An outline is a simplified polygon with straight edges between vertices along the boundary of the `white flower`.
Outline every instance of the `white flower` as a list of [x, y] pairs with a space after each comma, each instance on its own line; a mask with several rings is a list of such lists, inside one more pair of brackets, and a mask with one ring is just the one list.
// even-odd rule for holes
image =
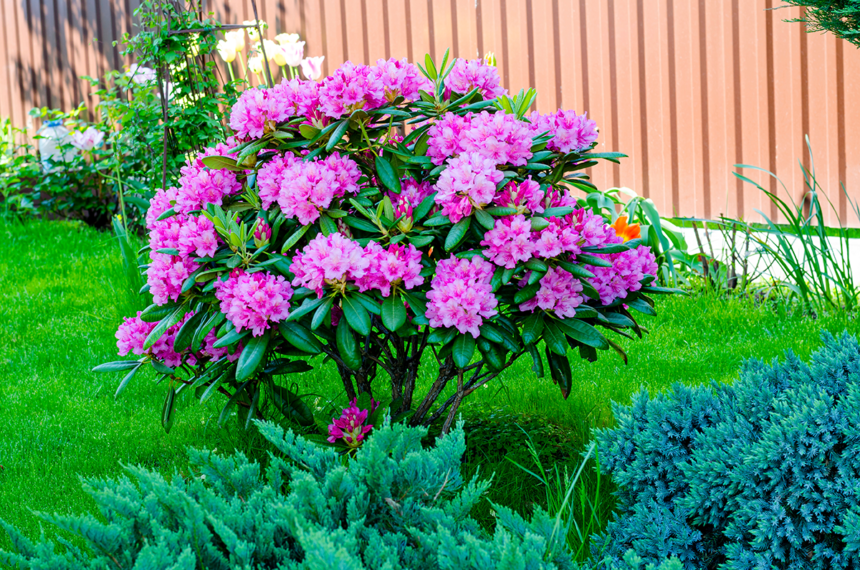
[[259, 40], [259, 35], [257, 28], [258, 23], [261, 30], [266, 30], [269, 26], [263, 21], [250, 20], [248, 21], [244, 21], [243, 24], [250, 27], [246, 28], [249, 38], [253, 41]]
[[75, 132], [71, 136], [71, 144], [75, 147], [82, 151], [90, 151], [94, 148], [102, 143], [104, 139], [104, 133], [91, 126], [84, 131]]
[[[273, 52], [269, 57], [279, 66], [284, 66], [286, 63], [286, 58], [284, 48], [278, 45], [273, 45]], [[266, 46], [267, 51], [267, 55], [269, 55], [269, 45]]]
[[225, 41], [232, 43], [235, 52], [239, 52], [245, 48], [245, 34], [244, 30], [236, 30], [229, 32], [225, 32]]
[[292, 67], [298, 67], [301, 63], [303, 58], [305, 41], [300, 41], [282, 46], [285, 54], [286, 64]]
[[272, 41], [264, 38], [263, 43], [263, 47], [265, 50], [265, 55], [267, 60], [271, 60], [275, 59], [275, 54], [282, 51], [279, 45]]
[[263, 70], [263, 59], [261, 55], [249, 57], [247, 61], [248, 69], [256, 74], [261, 74]]
[[232, 41], [226, 40], [219, 40], [217, 44], [217, 48], [218, 52], [221, 57], [225, 62], [229, 63], [233, 62], [236, 58], [237, 54], [236, 46]]
[[301, 61], [301, 69], [304, 76], [310, 80], [316, 80], [320, 78], [322, 71], [322, 63], [326, 56], [319, 56], [317, 57], [310, 57]]
[[296, 43], [298, 42], [300, 37], [299, 34], [295, 33], [291, 34], [283, 33], [278, 35], [274, 38], [281, 46], [285, 46], [289, 44]]
[[135, 83], [142, 84], [154, 81], [157, 79], [156, 73], [153, 69], [139, 65], [135, 63], [130, 65], [129, 69], [125, 74], [125, 76], [131, 79]]

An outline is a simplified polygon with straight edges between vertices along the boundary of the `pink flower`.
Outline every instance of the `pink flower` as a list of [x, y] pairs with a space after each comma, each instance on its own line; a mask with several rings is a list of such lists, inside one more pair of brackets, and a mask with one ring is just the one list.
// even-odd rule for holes
[[442, 213], [448, 216], [452, 222], [456, 223], [463, 218], [471, 215], [473, 207], [481, 209], [491, 202], [496, 192], [496, 186], [504, 177], [502, 172], [497, 169], [493, 161], [475, 153], [468, 153], [449, 160], [447, 168], [443, 171], [435, 187], [437, 191], [436, 203], [442, 206]]
[[80, 150], [85, 151], [89, 151], [101, 144], [104, 139], [104, 133], [91, 126], [84, 131], [80, 132], [76, 132], [71, 135], [71, 144]]
[[516, 267], [517, 263], [526, 261], [532, 257], [535, 247], [531, 240], [531, 223], [522, 215], [509, 216], [496, 220], [495, 224], [493, 229], [485, 233], [484, 238], [479, 244], [488, 248], [484, 253], [494, 264], [511, 269]]
[[305, 41], [297, 41], [295, 42], [290, 42], [286, 43], [281, 46], [287, 65], [291, 67], [298, 67], [303, 61]]
[[156, 322], [150, 323], [142, 321], [140, 311], [135, 318], [125, 318], [116, 333], [118, 352], [119, 356], [125, 356], [131, 353], [139, 356], [148, 355], [161, 361], [168, 366], [176, 367], [183, 363], [196, 364], [197, 359], [190, 351], [186, 351], [181, 354], [175, 352], [173, 348], [176, 334], [184, 323], [193, 316], [193, 312], [188, 313], [180, 322], [170, 328], [148, 349], [144, 349], [145, 340], [158, 323]]
[[364, 250], [355, 242], [338, 233], [333, 233], [326, 237], [319, 233], [304, 249], [293, 258], [291, 270], [295, 277], [291, 283], [295, 286], [303, 286], [316, 290], [318, 297], [323, 297], [323, 287], [326, 285], [343, 287], [348, 280], [355, 281], [364, 276], [371, 263]]
[[373, 77], [383, 85], [385, 99], [389, 102], [393, 102], [396, 98], [401, 96], [408, 100], [413, 101], [420, 98], [419, 90], [432, 91], [432, 84], [420, 72], [417, 66], [410, 64], [406, 58], [399, 60], [392, 58], [387, 61], [380, 58], [372, 70]]
[[228, 143], [219, 143], [214, 147], [208, 148], [195, 159], [189, 161], [181, 169], [180, 185], [175, 200], [174, 210], [181, 213], [186, 213], [205, 208], [207, 204], [221, 205], [224, 197], [240, 193], [242, 189], [242, 183], [238, 181], [236, 172], [228, 170], [214, 170], [205, 166], [202, 159], [208, 156], [231, 156], [228, 152], [234, 142], [228, 139]]
[[501, 112], [491, 113], [484, 111], [479, 114], [470, 114], [463, 118], [448, 112], [428, 130], [429, 138], [427, 155], [436, 166], [442, 164], [446, 158], [468, 152], [478, 154], [499, 164], [525, 165], [532, 155], [533, 129], [531, 125], [520, 120], [514, 115]]
[[530, 119], [534, 125], [533, 129], [535, 136], [547, 131], [554, 137], [547, 143], [547, 148], [565, 154], [572, 152], [582, 152], [589, 149], [598, 137], [596, 122], [587, 118], [587, 113], [578, 116], [574, 111], [559, 110], [555, 113], [547, 115], [540, 115], [536, 110], [531, 114]]
[[259, 168], [257, 175], [257, 181], [258, 193], [262, 203], [262, 207], [265, 211], [270, 207], [272, 203], [276, 202], [280, 193], [281, 184], [284, 179], [287, 169], [293, 165], [299, 160], [294, 154], [288, 152], [285, 154], [278, 154]]
[[150, 206], [146, 215], [146, 227], [151, 230], [157, 222], [156, 221], [162, 214], [174, 206], [170, 203], [175, 201], [178, 194], [178, 189], [174, 187], [166, 189], [159, 189], [150, 201]]
[[275, 97], [282, 102], [290, 116], [305, 117], [310, 122], [319, 126], [324, 126], [325, 120], [319, 108], [319, 84], [314, 81], [303, 81], [298, 79], [284, 80], [271, 89]]
[[288, 119], [290, 115], [289, 102], [283, 97], [278, 96], [279, 92], [275, 89], [252, 88], [243, 92], [239, 99], [234, 105], [231, 111], [229, 125], [240, 139], [250, 138], [259, 140], [264, 134], [276, 131], [277, 124]]
[[[360, 410], [357, 405], [357, 398], [353, 399], [348, 408], [343, 409], [342, 415], [338, 418], [332, 418], [333, 423], [328, 426], [329, 436], [327, 439], [330, 443], [334, 443], [341, 438], [351, 448], [356, 448], [361, 445], [365, 437], [373, 428], [372, 424], [365, 425], [369, 414], [370, 410]], [[374, 409], [379, 405], [371, 399], [371, 408]]]
[[461, 334], [470, 333], [476, 339], [480, 334], [479, 328], [485, 318], [489, 318], [497, 314], [498, 301], [493, 292], [490, 284], [495, 266], [478, 256], [463, 260], [452, 256], [439, 262], [427, 296], [428, 301], [426, 315], [432, 328], [455, 327]]
[[406, 289], [410, 289], [424, 282], [424, 277], [420, 276], [422, 268], [421, 261], [422, 253], [412, 245], [393, 244], [386, 251], [377, 242], [371, 242], [364, 248], [364, 255], [370, 262], [367, 270], [364, 275], [356, 281], [360, 291], [364, 292], [371, 289], [378, 289], [384, 297], [390, 296], [392, 287], [401, 285]]
[[546, 311], [553, 311], [559, 318], [571, 318], [575, 316], [576, 308], [584, 301], [581, 293], [583, 289], [582, 283], [565, 270], [558, 268], [550, 267], [547, 272], [540, 280], [540, 288], [535, 297], [520, 305], [520, 310], [533, 312], [536, 307]]
[[597, 256], [612, 262], [612, 268], [586, 266], [596, 276], [589, 281], [598, 293], [602, 304], [609, 305], [617, 299], [625, 299], [629, 293], [641, 289], [641, 281], [645, 275], [655, 275], [658, 269], [655, 258], [649, 247], [640, 245], [638, 248], [615, 254]]
[[494, 197], [493, 203], [498, 206], [515, 208], [518, 214], [533, 213], [542, 213], [544, 210], [543, 202], [545, 194], [540, 188], [539, 184], [530, 178], [521, 183], [510, 182], [500, 191]]
[[213, 347], [218, 340], [215, 329], [212, 329], [204, 338], [201, 346], [200, 355], [207, 357], [212, 361], [217, 361], [226, 355], [229, 362], [233, 362], [238, 359], [243, 349], [243, 343], [239, 342], [232, 353], [229, 352], [228, 347]]
[[456, 93], [463, 94], [469, 93], [473, 89], [478, 88], [484, 99], [491, 99], [507, 93], [506, 89], [500, 86], [500, 79], [496, 67], [487, 64], [481, 59], [469, 60], [457, 59], [451, 72], [445, 80], [446, 88]]
[[336, 119], [360, 109], [371, 109], [383, 106], [386, 102], [384, 86], [381, 80], [373, 73], [371, 68], [365, 65], [357, 65], [347, 61], [330, 76], [323, 80], [319, 90], [321, 110], [329, 117]]
[[471, 117], [469, 129], [465, 130], [460, 145], [464, 152], [474, 152], [492, 160], [497, 164], [509, 164], [517, 166], [525, 165], [532, 156], [531, 148], [533, 135], [531, 126], [520, 120], [514, 115], [501, 112], [491, 113], [485, 111]]
[[571, 214], [562, 219], [553, 217], [549, 218], [549, 225], [537, 233], [534, 243], [536, 256], [545, 259], [554, 258], [563, 253], [577, 254], [581, 252], [582, 238], [576, 227], [575, 220]]
[[250, 329], [253, 336], [261, 336], [271, 323], [278, 323], [289, 316], [290, 301], [293, 291], [288, 282], [281, 276], [277, 276], [264, 271], [248, 273], [238, 269], [232, 272], [226, 281], [215, 281], [216, 298], [221, 302], [220, 309], [235, 326], [237, 330]]
[[174, 301], [178, 300], [183, 285], [190, 275], [199, 268], [199, 264], [186, 257], [154, 253], [149, 254], [152, 260], [147, 271], [147, 281], [150, 287], [150, 292], [153, 296], [153, 302], [157, 305], [162, 305], [171, 300]]
[[[311, 162], [297, 160], [283, 171], [277, 201], [284, 215], [290, 218], [297, 218], [302, 225], [307, 225], [316, 221], [320, 217], [320, 212], [328, 208], [334, 198], [342, 197], [347, 193], [354, 193], [358, 191], [358, 180], [361, 174], [356, 163], [347, 157], [334, 153], [324, 160], [315, 160]], [[272, 194], [267, 191], [266, 198], [270, 198]]]
[[442, 118], [437, 119], [428, 131], [428, 149], [426, 154], [436, 166], [443, 164], [447, 158], [460, 154], [463, 150], [461, 142], [471, 125], [471, 113], [466, 116], [461, 116], [451, 113], [446, 113]]

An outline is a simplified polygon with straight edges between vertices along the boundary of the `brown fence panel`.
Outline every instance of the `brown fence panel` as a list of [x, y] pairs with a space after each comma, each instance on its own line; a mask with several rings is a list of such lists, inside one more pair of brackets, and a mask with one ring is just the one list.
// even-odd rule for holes
[[[545, 113], [561, 107], [586, 112], [601, 125], [600, 150], [618, 150], [630, 156], [619, 165], [600, 165], [591, 173], [599, 187], [627, 186], [652, 199], [664, 214], [712, 217], [726, 215], [760, 221], [757, 209], [773, 215], [772, 206], [760, 192], [732, 176], [735, 164], [753, 164], [778, 173], [794, 200], [802, 196], [803, 180], [798, 161], [811, 168], [804, 138], [808, 134], [814, 151], [816, 176], [844, 220], [849, 218], [848, 204], [838, 185], [843, 181], [853, 199], [860, 184], [860, 130], [850, 126], [860, 124], [860, 51], [828, 34], [807, 35], [801, 26], [782, 21], [800, 15], [797, 8], [775, 10], [777, 0], [256, 0], [259, 16], [270, 24], [269, 38], [280, 32], [299, 32], [306, 41], [306, 55], [326, 55], [323, 73], [330, 73], [346, 59], [367, 64], [384, 57], [404, 57], [420, 61], [427, 52], [439, 59], [448, 47], [455, 56], [473, 58], [492, 50], [497, 55], [502, 82], [512, 93], [532, 85], [538, 89], [537, 109]], [[72, 107], [84, 101], [90, 109], [95, 103], [80, 75], [102, 77], [107, 70], [130, 64], [111, 43], [135, 29], [132, 14], [140, 0], [3, 0], [4, 29], [0, 38], [0, 56], [5, 57], [5, 86], [0, 87], [0, 114], [24, 125], [28, 108], [35, 106]], [[251, 0], [204, 0], [204, 7], [226, 24], [254, 19]], [[772, 190], [782, 189], [764, 174], [745, 169], [745, 173]]]

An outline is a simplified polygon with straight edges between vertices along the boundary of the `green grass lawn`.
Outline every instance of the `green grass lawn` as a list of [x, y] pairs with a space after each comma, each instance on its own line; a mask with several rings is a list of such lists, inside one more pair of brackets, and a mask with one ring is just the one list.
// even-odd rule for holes
[[[121, 474], [121, 463], [141, 464], [169, 473], [184, 467], [186, 445], [230, 450], [248, 443], [237, 428], [219, 429], [215, 423], [223, 401], [214, 397], [205, 407], [181, 395], [176, 422], [169, 436], [162, 431], [159, 418], [166, 386], [153, 384], [153, 376], [139, 375], [115, 403], [113, 395], [120, 377], [89, 372], [93, 366], [115, 358], [115, 331], [123, 315], [131, 315], [146, 304], [129, 296], [118, 248], [110, 235], [68, 223], [0, 224], [4, 251], [0, 260], [0, 450], [0, 518], [19, 526], [28, 536], [37, 537], [41, 527], [31, 511], [81, 512], [93, 506], [81, 489], [80, 477]], [[773, 359], [789, 348], [805, 358], [818, 346], [819, 330], [859, 332], [860, 324], [844, 314], [832, 314], [813, 320], [792, 314], [784, 315], [741, 301], [700, 295], [659, 300], [659, 316], [641, 321], [652, 333], [640, 342], [622, 340], [630, 359], [626, 367], [614, 353], [601, 353], [598, 363], [574, 362], [574, 387], [566, 402], [550, 380], [534, 378], [528, 357], [509, 370], [498, 382], [478, 391], [461, 409], [473, 429], [473, 444], [466, 462], [470, 472], [480, 465], [482, 474], [498, 472], [491, 499], [526, 509], [541, 491], [503, 456], [516, 447], [520, 462], [523, 456], [517, 424], [545, 429], [553, 439], [549, 457], [573, 463], [591, 428], [612, 424], [610, 401], [626, 402], [640, 386], [656, 392], [678, 382], [732, 381], [745, 357]], [[294, 380], [304, 392], [319, 392], [339, 386], [333, 374], [309, 373]], [[5, 535], [0, 537], [0, 547], [10, 546]]]

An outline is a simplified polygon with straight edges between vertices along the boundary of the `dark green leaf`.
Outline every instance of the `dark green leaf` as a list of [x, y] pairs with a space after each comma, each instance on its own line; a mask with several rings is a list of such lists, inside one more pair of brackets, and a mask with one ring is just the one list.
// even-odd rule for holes
[[544, 378], [543, 362], [539, 351], [534, 344], [528, 344], [527, 348], [532, 358], [532, 370], [538, 378]]
[[468, 366], [473, 356], [476, 345], [475, 340], [469, 333], [465, 334], [461, 334], [455, 339], [451, 352], [455, 365], [462, 369]]
[[563, 269], [568, 272], [575, 277], [582, 279], [590, 279], [596, 277], [593, 273], [587, 270], [583, 267], [574, 263], [566, 261], [558, 261], [558, 265]]
[[241, 396], [243, 391], [251, 384], [252, 380], [249, 379], [236, 390], [222, 410], [219, 416], [218, 422], [219, 426], [223, 427], [224, 422], [229, 415], [229, 411]]
[[603, 267], [607, 268], [612, 267], [612, 262], [607, 260], [590, 255], [582, 253], [576, 255], [576, 260], [577, 264], [588, 265], [596, 267]]
[[544, 327], [544, 339], [548, 348], [553, 352], [560, 355], [566, 354], [567, 350], [567, 343], [563, 334], [555, 324], [558, 322], [550, 319], [545, 322]]
[[160, 306], [152, 304], [141, 312], [141, 320], [144, 322], [158, 322], [169, 315], [176, 310], [176, 305], [166, 305]]
[[353, 370], [358, 370], [361, 365], [361, 358], [353, 332], [347, 323], [345, 319], [341, 319], [337, 326], [336, 335], [336, 341], [339, 354], [344, 363], [349, 368]]
[[608, 349], [609, 345], [607, 339], [591, 325], [578, 319], [565, 319], [555, 321], [559, 328], [566, 334], [575, 340], [585, 345], [602, 350]]
[[331, 151], [340, 141], [343, 137], [349, 125], [349, 121], [345, 119], [342, 119], [331, 135], [326, 145], [326, 151]]
[[307, 298], [303, 301], [302, 305], [290, 311], [288, 319], [290, 321], [296, 321], [305, 315], [313, 311], [328, 299], [328, 297], [317, 298], [312, 296]]
[[399, 296], [393, 293], [383, 301], [381, 311], [382, 323], [389, 331], [395, 331], [406, 323], [407, 315], [403, 300]]
[[537, 293], [540, 287], [540, 283], [534, 283], [521, 289], [515, 294], [514, 299], [514, 303], [518, 305], [525, 302], [534, 297]]
[[475, 209], [475, 217], [478, 222], [485, 228], [489, 230], [493, 229], [495, 222], [492, 216], [483, 210], [479, 209]]
[[351, 328], [363, 336], [370, 334], [371, 324], [370, 318], [366, 309], [361, 303], [348, 297], [344, 297], [342, 303], [342, 308], [347, 321]]
[[522, 329], [523, 341], [526, 344], [533, 344], [539, 339], [544, 327], [544, 319], [542, 313], [535, 312], [524, 320]]
[[434, 192], [432, 195], [425, 197], [422, 201], [418, 206], [413, 209], [413, 221], [416, 223], [422, 219], [426, 216], [435, 204], [435, 198], [436, 194]]
[[322, 346], [312, 332], [299, 323], [282, 321], [279, 324], [279, 330], [282, 336], [291, 344], [298, 349], [308, 353], [315, 354], [322, 352]]
[[444, 345], [450, 342], [458, 332], [455, 328], [440, 328], [436, 329], [432, 329], [428, 337], [428, 343]]
[[307, 225], [301, 227], [292, 234], [285, 242], [281, 249], [281, 254], [285, 253], [298, 242], [311, 227], [311, 225]]
[[111, 372], [127, 370], [138, 367], [141, 363], [136, 360], [123, 360], [121, 361], [115, 361], [102, 364], [97, 366], [92, 369], [93, 372]]
[[244, 347], [238, 359], [236, 373], [236, 380], [241, 382], [253, 376], [262, 361], [268, 346], [269, 336], [267, 333], [257, 337], [251, 337]]
[[235, 344], [247, 336], [251, 332], [247, 330], [241, 331], [234, 329], [217, 340], [213, 345], [214, 348], [218, 348], [227, 347]]
[[148, 335], [144, 343], [144, 349], [149, 349], [159, 340], [168, 329], [178, 323], [184, 315], [186, 311], [186, 306], [182, 305], [174, 310], [174, 312], [162, 319]]
[[500, 371], [505, 365], [504, 351], [495, 344], [480, 336], [477, 340], [477, 345], [485, 363], [494, 371]]
[[401, 191], [401, 183], [394, 169], [388, 160], [381, 156], [377, 156], [375, 162], [377, 174], [381, 183], [387, 188], [393, 192], [399, 194]]
[[572, 385], [572, 373], [569, 361], [566, 354], [559, 355], [551, 352], [547, 349], [546, 354], [549, 365], [552, 378], [559, 385], [564, 399], [568, 398]]
[[446, 251], [450, 251], [457, 247], [464, 239], [471, 223], [471, 217], [465, 217], [455, 224], [451, 229], [446, 237], [444, 247]]
[[275, 404], [284, 416], [298, 423], [303, 426], [309, 426], [314, 424], [314, 416], [311, 410], [303, 400], [299, 396], [287, 389], [280, 386], [274, 385], [272, 388], [272, 398]]
[[173, 387], [169, 388], [163, 407], [161, 419], [164, 430], [169, 433], [172, 427], [175, 417], [175, 399], [176, 393]]
[[630, 308], [647, 315], [656, 316], [656, 312], [647, 302], [640, 298], [634, 298], [625, 300], [625, 304]]
[[117, 389], [115, 393], [115, 398], [116, 400], [140, 368], [142, 365], [142, 363], [137, 363], [124, 377]]
[[206, 316], [206, 313], [200, 312], [190, 317], [180, 328], [175, 337], [174, 342], [174, 351], [178, 353], [182, 352], [191, 346], [195, 332]]
[[311, 329], [315, 330], [324, 323], [325, 323], [330, 314], [330, 311], [334, 300], [331, 296], [323, 298], [323, 302], [319, 306], [314, 314], [311, 325]]

